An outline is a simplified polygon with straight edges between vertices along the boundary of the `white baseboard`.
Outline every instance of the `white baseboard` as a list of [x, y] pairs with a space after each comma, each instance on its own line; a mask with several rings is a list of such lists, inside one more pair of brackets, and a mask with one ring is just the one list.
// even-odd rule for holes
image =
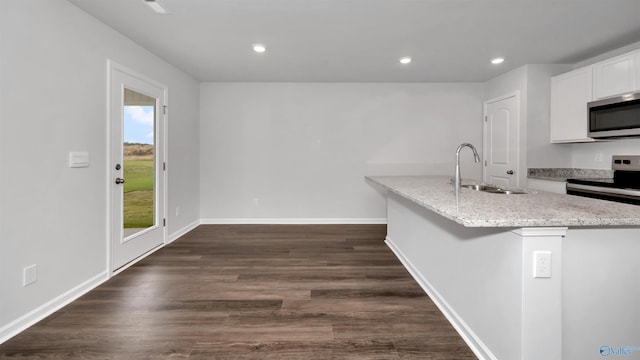
[[211, 218], [209, 219], [201, 219], [199, 224], [387, 224], [387, 218]]
[[4, 342], [23, 331], [72, 302], [109, 279], [109, 275], [106, 271], [99, 274], [46, 303], [13, 321], [0, 329], [0, 345]]
[[391, 239], [387, 236], [385, 242], [411, 275], [427, 294], [438, 308], [443, 314], [477, 357], [481, 360], [498, 360], [486, 345], [480, 339], [439, 293], [422, 275], [404, 255], [401, 250], [396, 247]]
[[167, 239], [167, 244], [172, 242], [194, 229], [202, 223], [198, 219], [190, 224], [169, 235]]

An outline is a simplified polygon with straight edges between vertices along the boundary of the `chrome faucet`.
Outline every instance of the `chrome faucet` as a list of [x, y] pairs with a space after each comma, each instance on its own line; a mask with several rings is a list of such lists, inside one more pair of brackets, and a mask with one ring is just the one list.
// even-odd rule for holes
[[476, 149], [472, 144], [468, 143], [463, 143], [458, 146], [456, 153], [456, 159], [455, 178], [454, 182], [456, 198], [458, 198], [460, 188], [461, 184], [460, 167], [460, 152], [464, 147], [468, 147], [472, 150], [474, 155], [474, 159], [476, 163], [480, 162], [480, 158]]

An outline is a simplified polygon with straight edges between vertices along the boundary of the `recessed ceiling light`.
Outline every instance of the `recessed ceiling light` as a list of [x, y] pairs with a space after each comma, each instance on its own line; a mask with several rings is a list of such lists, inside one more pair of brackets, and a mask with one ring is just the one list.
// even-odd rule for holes
[[262, 44], [254, 44], [253, 46], [253, 50], [257, 53], [264, 53], [266, 51], [266, 47]]
[[145, 3], [155, 12], [159, 14], [167, 14], [167, 11], [155, 0], [145, 0]]
[[501, 57], [498, 57], [493, 59], [492, 58], [491, 63], [495, 65], [503, 63], [505, 59]]
[[412, 58], [407, 56], [408, 57], [403, 57], [399, 59], [399, 61], [401, 64], [405, 64], [405, 65], [410, 63], [412, 60]]

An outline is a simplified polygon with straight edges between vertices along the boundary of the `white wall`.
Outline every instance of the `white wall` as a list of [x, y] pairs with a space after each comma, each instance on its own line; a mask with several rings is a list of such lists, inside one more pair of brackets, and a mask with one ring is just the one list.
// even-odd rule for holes
[[527, 168], [550, 167], [556, 167], [560, 168], [571, 167], [571, 150], [570, 145], [564, 144], [550, 144], [550, 83], [551, 77], [569, 70], [569, 65], [526, 65], [527, 97]]
[[[527, 82], [526, 79], [527, 74], [526, 65], [513, 70], [491, 79], [485, 83], [485, 94], [484, 99], [488, 100], [506, 95], [518, 91], [521, 93], [521, 97], [526, 101]], [[526, 103], [521, 103], [521, 111], [522, 109], [521, 117], [526, 117]]]
[[[345, 221], [380, 220], [386, 218], [384, 198], [363, 180], [365, 175], [431, 174], [454, 174], [455, 148], [462, 142], [471, 142], [481, 147], [482, 84], [478, 84], [268, 83], [209, 83], [201, 85], [200, 141], [201, 201], [201, 216], [205, 222], [229, 221], [250, 222], [263, 219], [300, 219], [324, 221], [339, 219]], [[463, 176], [480, 179], [481, 169], [469, 154], [463, 157]]]
[[557, 144], [551, 144], [549, 139], [550, 129], [550, 78], [562, 72], [571, 70], [569, 65], [525, 65], [490, 80], [486, 82], [485, 99], [491, 99], [517, 91], [520, 96], [520, 117], [521, 131], [520, 135], [521, 147], [527, 151], [522, 152], [520, 160], [523, 165], [521, 176], [521, 183], [525, 184], [526, 169], [532, 167], [571, 167], [571, 145]]
[[601, 356], [599, 352], [601, 346], [633, 346], [640, 347], [640, 312], [637, 307], [640, 302], [640, 288], [638, 287], [640, 243], [638, 237], [639, 228], [612, 228], [607, 229], [569, 229], [563, 243], [562, 307], [563, 327], [563, 359], [572, 360], [593, 360], [605, 358], [619, 358], [636, 359], [640, 358], [640, 349], [626, 356], [622, 355]]
[[[169, 90], [169, 160], [170, 171], [168, 187], [170, 208], [181, 206], [181, 217], [169, 217], [169, 234], [198, 220], [198, 139], [197, 135], [199, 90], [197, 82], [64, 0], [11, 0], [3, 2], [0, 14], [1, 53], [0, 78], [1, 89], [0, 106], [0, 210], [0, 341], [10, 333], [38, 315], [51, 309], [78, 286], [86, 285], [105, 276], [107, 271], [107, 122], [107, 59], [112, 59], [168, 86]], [[74, 169], [66, 166], [69, 151], [89, 151], [91, 158], [91, 167]], [[22, 268], [32, 264], [38, 264], [38, 282], [28, 287], [22, 287]]]
[[572, 167], [576, 168], [599, 169], [611, 170], [611, 161], [612, 155], [636, 155], [640, 154], [640, 139], [616, 139], [614, 140], [590, 143], [580, 143], [571, 145], [572, 153]]

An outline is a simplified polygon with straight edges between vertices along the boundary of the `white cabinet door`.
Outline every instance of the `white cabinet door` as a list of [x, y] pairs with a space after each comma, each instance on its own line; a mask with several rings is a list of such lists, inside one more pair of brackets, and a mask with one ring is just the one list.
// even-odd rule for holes
[[550, 131], [550, 139], [552, 143], [573, 142], [586, 142], [594, 140], [587, 136], [587, 103], [592, 100], [592, 84], [593, 70], [592, 65], [584, 68], [579, 69], [553, 77], [551, 80], [551, 98]]
[[599, 99], [631, 92], [637, 90], [636, 80], [637, 74], [637, 58], [638, 52], [632, 52], [615, 57], [598, 63], [594, 65], [594, 98]]

